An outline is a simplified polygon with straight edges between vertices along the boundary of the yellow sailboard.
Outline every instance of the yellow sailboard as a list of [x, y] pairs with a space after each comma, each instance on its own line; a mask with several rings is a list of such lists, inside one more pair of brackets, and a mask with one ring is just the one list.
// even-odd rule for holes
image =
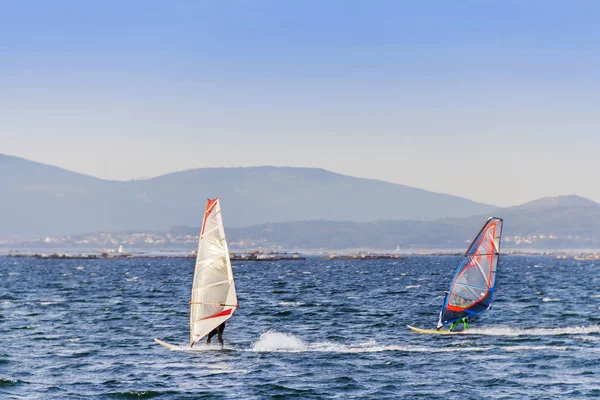
[[459, 331], [457, 332], [445, 330], [429, 329], [423, 329], [407, 325], [408, 328], [415, 332], [423, 334], [427, 334], [448, 335], [454, 335], [466, 333], [467, 332]]

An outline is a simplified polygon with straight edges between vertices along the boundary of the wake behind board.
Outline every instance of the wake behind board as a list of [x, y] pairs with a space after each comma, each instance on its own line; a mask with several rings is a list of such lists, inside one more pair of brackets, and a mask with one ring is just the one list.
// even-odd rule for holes
[[156, 338], [153, 340], [157, 343], [170, 350], [179, 350], [182, 346], [173, 345], [160, 340]]
[[424, 329], [418, 328], [408, 325], [407, 326], [408, 328], [415, 332], [423, 334], [428, 334], [449, 335], [454, 335], [466, 333], [461, 331], [457, 332], [453, 332], [446, 330], [428, 329]]

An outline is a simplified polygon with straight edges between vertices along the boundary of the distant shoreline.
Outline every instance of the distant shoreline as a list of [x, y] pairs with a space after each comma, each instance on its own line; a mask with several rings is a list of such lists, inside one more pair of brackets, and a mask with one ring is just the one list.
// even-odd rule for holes
[[[410, 257], [455, 256], [462, 256], [464, 252], [452, 251], [431, 251], [395, 253], [361, 252], [324, 252], [302, 254], [297, 252], [264, 252], [253, 251], [231, 253], [231, 262], [246, 261], [266, 262], [271, 261], [302, 261], [308, 258], [327, 260], [373, 260], [377, 259], [400, 260]], [[118, 254], [119, 253], [85, 252], [74, 254], [70, 252], [56, 252], [50, 253], [31, 250], [20, 252], [0, 252], [0, 258], [22, 258], [46, 260], [120, 260], [145, 258], [152, 259], [195, 259], [196, 253], [175, 251], [169, 252], [137, 252]], [[500, 254], [504, 256], [546, 256], [558, 259], [586, 261], [600, 261], [600, 251], [579, 251], [575, 250], [563, 251], [529, 251], [511, 250]]]

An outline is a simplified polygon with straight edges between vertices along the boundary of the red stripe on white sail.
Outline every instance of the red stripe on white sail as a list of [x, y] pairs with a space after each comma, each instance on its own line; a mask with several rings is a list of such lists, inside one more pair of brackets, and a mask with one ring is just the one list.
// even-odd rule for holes
[[204, 318], [201, 320], [204, 320], [221, 317], [226, 316], [231, 314], [233, 309], [231, 308], [229, 309], [228, 309], [210, 316]]

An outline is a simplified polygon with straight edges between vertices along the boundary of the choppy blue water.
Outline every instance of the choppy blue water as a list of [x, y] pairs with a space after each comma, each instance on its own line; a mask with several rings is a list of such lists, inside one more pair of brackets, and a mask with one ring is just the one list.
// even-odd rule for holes
[[459, 258], [446, 256], [368, 261], [334, 261], [311, 259], [304, 262], [257, 263], [234, 263], [240, 308], [226, 326], [225, 348], [200, 346], [194, 351], [170, 351], [152, 342], [154, 337], [184, 345], [189, 337], [188, 305], [194, 260], [174, 259], [88, 260], [45, 260], [0, 258], [0, 398], [76, 399], [80, 398], [273, 399], [363, 398], [386, 399], [403, 398], [448, 399], [582, 398], [600, 397], [600, 262], [556, 260], [546, 257], [505, 256], [501, 260], [497, 294], [493, 309], [472, 322], [469, 335], [448, 337], [413, 334], [406, 327], [406, 323], [428, 328], [434, 327], [442, 298]]

